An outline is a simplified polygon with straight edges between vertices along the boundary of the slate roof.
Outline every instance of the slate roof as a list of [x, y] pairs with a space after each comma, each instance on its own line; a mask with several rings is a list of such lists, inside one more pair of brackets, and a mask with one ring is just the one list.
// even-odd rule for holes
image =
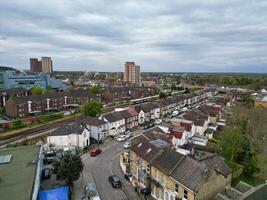
[[138, 156], [150, 163], [152, 160], [162, 153], [162, 150], [156, 146], [148, 142], [148, 140], [143, 136], [141, 135], [134, 138], [130, 141], [132, 141], [131, 145], [130, 150], [134, 151]]
[[172, 138], [173, 137], [167, 134], [160, 128], [156, 126], [156, 127], [150, 129], [144, 132], [143, 135], [150, 140], [155, 140], [159, 139], [164, 141], [168, 143], [171, 143]]
[[160, 154], [157, 158], [156, 157], [152, 163], [152, 165], [163, 172], [169, 176], [176, 167], [179, 163], [180, 162], [181, 162], [184, 157], [185, 156], [181, 154], [170, 148], [166, 148], [162, 154]]
[[53, 131], [50, 135], [53, 136], [61, 136], [73, 134], [77, 134], [81, 135], [84, 130], [84, 128], [78, 125], [65, 125], [67, 126], [62, 126]]
[[154, 109], [159, 108], [159, 106], [157, 104], [149, 102], [150, 103], [146, 103], [135, 106], [134, 108], [139, 114], [142, 109], [145, 113], [149, 112]]
[[231, 167], [230, 169], [226, 164], [222, 159], [223, 158], [219, 158], [221, 157], [215, 154], [211, 155], [213, 156], [208, 157], [208, 158], [201, 161], [202, 162], [209, 168], [214, 168], [214, 170], [215, 170], [221, 174], [225, 176], [230, 175], [228, 174], [232, 173]]
[[87, 117], [83, 119], [82, 118], [82, 122], [83, 122], [88, 125], [95, 126], [100, 126], [106, 124], [107, 124], [107, 122], [103, 120], [99, 119], [96, 117]]
[[119, 121], [126, 118], [124, 116], [121, 112], [113, 112], [109, 113], [102, 116], [108, 120], [108, 122], [111, 122], [109, 123]]
[[206, 166], [198, 161], [186, 155], [183, 159], [173, 171], [171, 175], [172, 178], [191, 190], [195, 192], [198, 192], [202, 184], [206, 181], [208, 177], [210, 172]]

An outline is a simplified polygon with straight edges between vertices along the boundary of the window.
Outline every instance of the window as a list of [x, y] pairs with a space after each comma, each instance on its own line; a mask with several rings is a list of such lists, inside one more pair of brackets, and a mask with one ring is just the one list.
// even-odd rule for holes
[[186, 190], [184, 190], [184, 198], [187, 199], [188, 197], [188, 191]]
[[179, 191], [179, 185], [177, 184], [175, 184], [175, 188], [174, 189], [177, 194]]

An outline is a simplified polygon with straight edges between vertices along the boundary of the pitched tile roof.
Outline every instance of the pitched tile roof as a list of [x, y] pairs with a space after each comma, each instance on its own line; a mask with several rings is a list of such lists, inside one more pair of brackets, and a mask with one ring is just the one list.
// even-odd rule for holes
[[156, 157], [152, 163], [153, 166], [160, 170], [164, 173], [168, 175], [170, 175], [172, 172], [181, 161], [184, 157], [185, 156], [181, 154], [170, 148], [166, 148], [162, 154], [160, 154], [157, 158]]
[[103, 120], [99, 119], [96, 117], [87, 117], [83, 119], [82, 118], [82, 122], [88, 125], [94, 126], [98, 126], [102, 125], [107, 124], [107, 122]]
[[162, 150], [158, 147], [148, 142], [148, 140], [143, 136], [141, 135], [136, 137], [131, 140], [131, 145], [130, 150], [134, 151], [138, 156], [147, 161], [150, 162], [155, 158], [162, 153]]
[[115, 122], [121, 120], [125, 118], [122, 114], [123, 113], [117, 112], [110, 112], [112, 113], [105, 114], [103, 117], [107, 119], [109, 123], [110, 122]]
[[81, 135], [84, 130], [84, 128], [78, 125], [65, 125], [67, 126], [62, 126], [53, 131], [50, 135], [53, 136], [60, 136], [73, 134], [77, 134]]
[[202, 184], [206, 181], [208, 177], [210, 172], [206, 166], [198, 161], [186, 155], [183, 159], [173, 171], [171, 175], [172, 178], [186, 187], [195, 192], [198, 192]]
[[154, 127], [144, 132], [143, 135], [150, 140], [155, 140], [159, 139], [164, 141], [168, 143], [171, 143], [172, 137], [173, 136], [169, 136], [171, 135], [165, 133], [162, 129], [157, 126], [155, 127]]

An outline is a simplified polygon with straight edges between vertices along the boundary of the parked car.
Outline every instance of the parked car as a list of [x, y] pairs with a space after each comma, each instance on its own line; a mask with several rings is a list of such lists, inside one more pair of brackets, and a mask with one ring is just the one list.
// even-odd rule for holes
[[132, 132], [129, 130], [127, 130], [124, 134], [126, 135]]
[[188, 111], [188, 108], [186, 107], [182, 108], [181, 110], [184, 112]]
[[126, 139], [133, 137], [133, 136], [132, 132], [128, 132], [130, 133], [126, 134]]
[[100, 149], [92, 149], [91, 152], [91, 156], [94, 157], [95, 157], [101, 153], [103, 151]]
[[119, 142], [125, 141], [127, 139], [126, 136], [127, 135], [122, 135], [118, 137], [117, 140]]
[[46, 168], [42, 170], [42, 179], [49, 179], [51, 176], [51, 169], [50, 168]]
[[158, 125], [162, 123], [162, 119], [156, 119], [155, 122], [156, 125]]
[[109, 182], [111, 183], [112, 187], [116, 188], [120, 188], [121, 186], [121, 182], [118, 176], [114, 175], [110, 175], [112, 176], [109, 176]]
[[179, 112], [177, 111], [173, 111], [171, 116], [174, 117], [178, 116], [179, 114]]
[[123, 146], [124, 149], [126, 149], [130, 148], [131, 145], [130, 142], [126, 142]]
[[127, 172], [124, 174], [124, 178], [129, 181], [130, 181], [131, 176], [132, 178], [132, 173], [131, 172]]

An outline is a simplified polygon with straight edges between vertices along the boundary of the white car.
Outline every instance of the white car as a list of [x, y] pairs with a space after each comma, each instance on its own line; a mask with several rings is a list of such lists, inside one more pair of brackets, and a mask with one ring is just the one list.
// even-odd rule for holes
[[127, 139], [126, 136], [127, 135], [122, 135], [118, 137], [117, 140], [119, 142], [125, 141]]
[[156, 119], [155, 122], [156, 125], [158, 125], [162, 123], [162, 119]]
[[128, 142], [126, 142], [123, 146], [124, 149], [126, 149], [130, 148], [131, 144]]
[[179, 112], [177, 111], [173, 111], [171, 116], [174, 117], [178, 116], [179, 114]]

